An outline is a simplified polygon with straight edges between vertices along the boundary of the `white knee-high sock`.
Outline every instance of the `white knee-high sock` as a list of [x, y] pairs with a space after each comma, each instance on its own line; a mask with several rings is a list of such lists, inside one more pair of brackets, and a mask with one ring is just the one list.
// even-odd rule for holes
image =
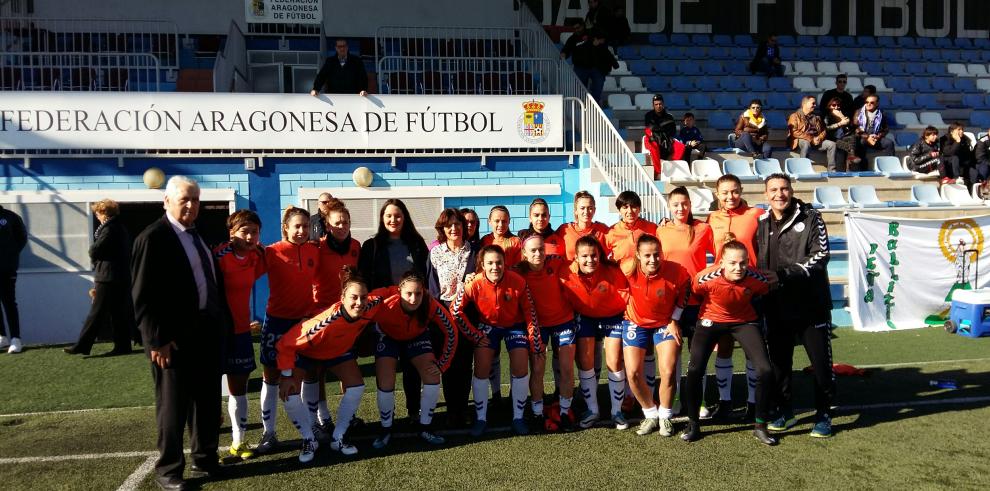
[[341, 440], [346, 432], [359, 406], [362, 395], [365, 388], [364, 384], [346, 388], [339, 406], [337, 414], [337, 424], [334, 429], [333, 436], [334, 440]]
[[751, 361], [747, 358], [746, 363], [747, 392], [747, 402], [751, 404], [755, 404], [755, 393], [757, 381], [757, 378], [754, 367]]
[[732, 358], [726, 358], [716, 357], [715, 364], [716, 379], [719, 391], [719, 399], [723, 401], [731, 401], [731, 384], [733, 372], [733, 365]]
[[318, 422], [319, 392], [319, 382], [303, 382], [300, 392], [300, 396], [310, 414], [311, 421]]
[[560, 414], [562, 418], [569, 414], [572, 403], [573, 397], [566, 397], [560, 396], [559, 399]]
[[395, 396], [394, 389], [386, 391], [378, 388], [377, 393], [377, 403], [380, 415], [380, 420], [382, 428], [389, 428], [392, 426], [395, 404]]
[[522, 419], [526, 403], [526, 399], [529, 392], [529, 374], [519, 377], [511, 376], [511, 387], [510, 391], [513, 402], [513, 419]]
[[431, 424], [434, 413], [440, 394], [441, 384], [424, 384], [421, 394], [420, 408], [420, 424], [426, 426]]
[[603, 356], [603, 349], [604, 343], [603, 339], [597, 339], [597, 337], [595, 341], [594, 356], [594, 364], [595, 380], [600, 380], [600, 376], [602, 369], [604, 357]]
[[614, 415], [621, 413], [621, 406], [626, 394], [626, 376], [624, 370], [614, 371], [615, 372], [609, 371], [608, 376], [611, 404], [611, 414]]
[[493, 397], [501, 397], [501, 376], [500, 353], [496, 353], [496, 356], [492, 359], [491, 371], [489, 377], [489, 382]]
[[489, 385], [489, 380], [476, 377], [472, 377], [472, 388], [474, 403], [476, 411], [477, 420], [482, 421], [486, 421], [487, 417], [488, 395]]
[[265, 433], [274, 433], [276, 426], [277, 407], [278, 399], [278, 384], [263, 383], [261, 391], [261, 408], [263, 428]]
[[535, 416], [539, 416], [543, 415], [544, 411], [544, 402], [542, 397], [538, 398], [532, 398], [531, 403], [531, 408]]
[[314, 440], [311, 421], [309, 412], [303, 403], [300, 397], [289, 397], [284, 403], [284, 407], [292, 422], [304, 440]]
[[232, 445], [237, 446], [243, 441], [247, 426], [247, 399], [246, 395], [237, 396], [231, 395], [228, 398], [228, 414], [231, 422], [232, 434]]
[[644, 359], [643, 369], [645, 376], [646, 382], [650, 390], [652, 399], [654, 392], [655, 394], [656, 386], [657, 368], [655, 355], [652, 351], [647, 353]]
[[579, 370], [579, 384], [584, 400], [589, 411], [594, 414], [599, 414], [599, 408], [597, 394], [597, 384], [598, 380], [595, 376], [595, 372], [592, 370]]

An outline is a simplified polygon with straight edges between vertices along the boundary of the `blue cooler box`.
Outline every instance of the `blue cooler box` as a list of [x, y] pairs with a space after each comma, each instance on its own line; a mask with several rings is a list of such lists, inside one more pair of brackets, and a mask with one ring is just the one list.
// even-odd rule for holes
[[948, 324], [951, 321], [957, 334], [973, 338], [985, 336], [990, 336], [990, 289], [981, 289], [977, 290], [956, 290], [953, 294]]

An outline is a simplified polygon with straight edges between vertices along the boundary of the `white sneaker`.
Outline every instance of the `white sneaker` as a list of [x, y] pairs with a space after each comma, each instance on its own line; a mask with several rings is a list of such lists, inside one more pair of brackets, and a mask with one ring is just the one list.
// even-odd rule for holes
[[10, 354], [20, 353], [22, 350], [22, 346], [20, 338], [15, 337], [11, 338], [9, 347], [8, 352]]
[[313, 460], [315, 453], [319, 446], [318, 442], [314, 439], [315, 440], [304, 440], [301, 452], [299, 456], [299, 461], [302, 463], [307, 463]]
[[712, 416], [712, 411], [708, 408], [706, 406], [702, 406], [699, 411], [699, 418], [702, 419], [710, 419]]
[[331, 449], [339, 452], [345, 455], [350, 456], [359, 453], [356, 447], [348, 443], [346, 443], [341, 440], [333, 440], [331, 443]]
[[10, 340], [8, 337], [4, 336], [0, 336], [0, 349], [5, 349], [10, 346]]
[[668, 437], [672, 436], [673, 432], [673, 425], [671, 420], [667, 418], [659, 418], [659, 425], [658, 434], [664, 437]]

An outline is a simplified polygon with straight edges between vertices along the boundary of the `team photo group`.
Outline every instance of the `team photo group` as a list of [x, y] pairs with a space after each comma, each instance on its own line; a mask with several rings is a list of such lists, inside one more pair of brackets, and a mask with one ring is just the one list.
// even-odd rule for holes
[[[485, 436], [490, 412], [502, 407], [501, 354], [507, 352], [512, 431], [519, 436], [535, 432], [567, 432], [604, 425], [625, 431], [635, 403], [642, 411], [637, 434], [673, 437], [675, 412], [688, 418], [678, 437], [688, 443], [702, 438], [703, 419], [730, 419], [733, 345], [745, 351], [749, 394], [746, 414], [730, 420], [752, 423], [757, 442], [776, 446], [774, 433], [797, 423], [791, 403], [793, 346], [803, 343], [814, 370], [816, 416], [811, 437], [832, 437], [830, 409], [835, 391], [830, 341], [829, 248], [825, 223], [817, 211], [793, 196], [790, 177], [778, 173], [764, 181], [766, 205], [746, 203], [740, 180], [729, 173], [716, 182], [716, 205], [706, 221], [693, 218], [689, 192], [680, 186], [667, 194], [670, 218], [654, 223], [640, 217], [641, 197], [628, 190], [614, 198], [620, 221], [610, 225], [595, 221], [596, 199], [583, 190], [574, 196], [573, 221], [554, 227], [547, 202], [537, 197], [528, 207], [530, 227], [513, 234], [507, 206], [494, 206], [486, 218], [470, 209], [444, 208], [435, 222], [436, 237], [421, 237], [404, 202], [391, 198], [380, 208], [377, 232], [362, 244], [351, 237], [351, 216], [344, 202], [323, 193], [316, 214], [290, 205], [277, 222], [283, 240], [266, 246], [259, 243], [263, 219], [250, 210], [235, 211], [226, 221], [230, 239], [211, 252], [195, 227], [201, 190], [195, 180], [175, 175], [166, 183], [165, 215], [135, 238], [131, 263], [135, 317], [153, 368], [160, 457], [156, 465], [159, 485], [182, 484], [184, 429], [191, 428], [193, 471], [208, 475], [219, 471], [221, 374], [226, 374], [232, 438], [228, 453], [244, 459], [279, 447], [276, 425], [279, 400], [302, 439], [299, 461], [310, 462], [321, 445], [348, 456], [360, 450], [346, 438], [366, 388], [358, 357], [374, 356], [375, 396], [380, 416], [372, 446], [378, 450], [389, 446], [396, 414], [397, 373], [401, 373], [407, 415], [424, 447], [447, 443], [432, 421], [442, 392], [446, 408], [444, 428], [467, 428], [471, 437]], [[263, 430], [258, 445], [248, 444], [248, 381], [256, 367], [255, 348], [263, 371], [260, 399]], [[250, 305], [254, 283], [267, 274], [269, 293], [259, 343], [255, 346]], [[706, 367], [714, 351], [719, 401], [704, 401]], [[340, 382], [341, 398], [333, 416], [326, 398], [327, 372]], [[597, 399], [603, 364], [610, 400]], [[683, 384], [680, 360], [683, 348], [691, 353]], [[552, 370], [554, 391], [546, 395], [544, 377]], [[479, 238], [480, 221], [487, 219], [491, 233]]]

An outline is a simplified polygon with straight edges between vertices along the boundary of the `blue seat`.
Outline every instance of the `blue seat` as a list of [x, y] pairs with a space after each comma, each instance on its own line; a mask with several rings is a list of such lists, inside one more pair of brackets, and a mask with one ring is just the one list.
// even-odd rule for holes
[[903, 48], [895, 52], [899, 53], [899, 58], [904, 61], [911, 62], [919, 62], [924, 61], [925, 54], [924, 50], [920, 49], [912, 48]]
[[877, 39], [872, 36], [857, 36], [855, 41], [857, 46], [862, 47], [866, 47], [870, 48], [875, 47], [878, 45]]
[[734, 110], [740, 106], [738, 98], [736, 94], [723, 92], [715, 94], [714, 103], [718, 109], [727, 110]]
[[934, 38], [935, 46], [939, 48], [950, 48], [950, 49], [954, 47], [952, 39], [946, 37]]
[[640, 76], [653, 75], [654, 62], [650, 60], [635, 60], [633, 61], [629, 61], [627, 65], [630, 71], [633, 75]]
[[678, 64], [682, 75], [694, 76], [698, 76], [703, 74], [703, 68], [701, 62], [693, 61], [685, 61]]
[[877, 38], [877, 43], [880, 47], [889, 48], [893, 48], [897, 47], [897, 44], [895, 38], [891, 36], [881, 36]]
[[673, 45], [669, 46], [660, 47], [663, 58], [671, 59], [692, 59], [697, 55], [696, 51], [692, 48], [679, 45]]
[[709, 46], [705, 51], [705, 55], [708, 59], [713, 60], [724, 60], [731, 59], [731, 55], [730, 48], [726, 46]]
[[[734, 75], [744, 75], [749, 73], [747, 61], [743, 61], [741, 60], [747, 58], [752, 55], [746, 55], [746, 57], [741, 58], [733, 55], [734, 60], [729, 60], [723, 63], [726, 73]], [[744, 47], [739, 49], [745, 49]]]
[[982, 50], [964, 50], [960, 52], [960, 57], [963, 62], [968, 63], [979, 63], [983, 61], [983, 55]]
[[911, 48], [918, 47], [914, 37], [902, 36], [897, 38], [896, 37], [897, 45], [902, 48]]
[[915, 43], [916, 47], [923, 48], [935, 48], [933, 38], [927, 37], [915, 37]]
[[918, 94], [915, 101], [918, 107], [922, 109], [937, 110], [943, 109], [946, 107], [943, 104], [939, 103], [936, 98], [935, 94], [928, 93], [926, 94]]
[[818, 49], [814, 47], [803, 46], [797, 48], [795, 54], [793, 58], [789, 57], [786, 59], [794, 59], [804, 61], [818, 61], [819, 59]]
[[913, 132], [903, 131], [905, 132], [895, 132], [895, 145], [903, 147], [908, 147], [914, 144], [918, 140], [919, 136], [917, 133]]
[[665, 107], [676, 110], [683, 110], [689, 108], [686, 98], [681, 94], [677, 93], [674, 93], [665, 95]]
[[660, 33], [651, 33], [648, 37], [648, 42], [653, 45], [661, 45], [668, 44], [668, 39], [666, 34]]
[[985, 50], [990, 49], [990, 39], [986, 38], [973, 38], [972, 40], [974, 48], [981, 50]]
[[720, 111], [709, 113], [708, 120], [708, 125], [712, 128], [718, 130], [727, 130], [734, 129], [735, 123], [730, 113]]
[[646, 86], [649, 91], [656, 93], [661, 92], [666, 92], [671, 89], [670, 84], [670, 78], [656, 75], [657, 76], [651, 76], [646, 79]]
[[766, 115], [767, 123], [771, 129], [776, 129], [781, 130], [786, 129], [787, 125], [785, 113], [777, 111], [770, 111], [765, 113]]
[[716, 107], [711, 97], [705, 93], [693, 93], [689, 95], [688, 101], [692, 109], [699, 110], [711, 110], [716, 108]]
[[973, 78], [963, 77], [959, 77], [953, 80], [953, 90], [963, 93], [973, 92], [977, 92], [978, 89]]
[[984, 112], [977, 112], [975, 111], [971, 113], [970, 120], [973, 126], [980, 128], [990, 128], [990, 113]]
[[864, 61], [859, 63], [862, 70], [869, 74], [874, 76], [879, 75], [883, 73], [883, 68], [881, 62], [868, 61]]
[[732, 37], [728, 35], [717, 34], [712, 36], [712, 44], [716, 46], [730, 47], [734, 44]]
[[853, 185], [848, 188], [849, 203], [853, 206], [859, 208], [883, 208], [889, 206], [888, 202], [882, 201], [878, 198], [875, 187], [871, 185]]
[[818, 35], [816, 41], [819, 46], [837, 47], [840, 46], [835, 36], [828, 35]]
[[[959, 62], [963, 61], [962, 55], [959, 50], [953, 49], [939, 49], [940, 57], [940, 61], [951, 62]], [[944, 67], [944, 64], [940, 64], [940, 66]], [[940, 39], [947, 39], [945, 38], [937, 38]]]
[[976, 110], [983, 110], [990, 109], [990, 102], [985, 94], [964, 94], [962, 97], [962, 102], [963, 106]]
[[943, 200], [939, 193], [938, 188], [933, 184], [914, 184], [911, 189], [911, 199], [916, 202], [921, 206], [926, 207], [933, 207], [952, 206], [951, 202]]
[[[721, 62], [717, 61], [710, 60], [704, 62], [702, 66], [703, 73], [706, 75], [721, 75], [725, 73], [724, 69]], [[708, 50], [711, 51], [712, 47]]]
[[811, 159], [806, 158], [802, 158], [789, 158], [785, 159], [785, 172], [798, 180], [815, 180], [824, 178], [823, 174], [814, 170]]
[[813, 36], [809, 35], [798, 35], [796, 38], [796, 44], [800, 46], [817, 46], [819, 45], [818, 41]]
[[913, 77], [908, 80], [908, 84], [911, 90], [922, 92], [931, 92], [935, 90], [931, 84], [931, 79], [924, 77]]
[[884, 74], [898, 76], [906, 74], [902, 62], [891, 62], [887, 61], [881, 63], [882, 69]]
[[675, 77], [670, 80], [670, 84], [672, 89], [676, 91], [683, 92], [691, 92], [695, 90], [693, 79], [689, 77]]
[[711, 39], [707, 34], [700, 33], [691, 35], [690, 39], [690, 43], [697, 46], [707, 46], [713, 43]]
[[745, 34], [738, 34], [733, 37], [733, 44], [743, 47], [754, 47], [757, 45], [753, 39], [751, 35]]
[[838, 48], [831, 46], [822, 46], [818, 48], [818, 59], [825, 61], [838, 60], [841, 58]]
[[776, 92], [771, 92], [765, 102], [769, 109], [780, 110], [785, 110], [793, 108], [788, 94]]
[[891, 97], [889, 103], [890, 109], [901, 109], [912, 110], [916, 108], [914, 94], [910, 93], [894, 93]]
[[779, 161], [775, 158], [770, 158], [768, 159], [756, 159], [753, 161], [755, 173], [762, 179], [766, 179], [769, 175], [777, 173], [783, 173]]
[[629, 61], [635, 60], [640, 58], [637, 47], [633, 45], [629, 45], [625, 46], [619, 46], [617, 53], [620, 59], [624, 60]]
[[719, 80], [723, 77], [702, 76], [695, 79], [695, 85], [698, 90], [706, 92], [720, 92]]
[[877, 172], [881, 172], [886, 177], [895, 179], [902, 178], [913, 178], [913, 173], [904, 169], [901, 164], [901, 160], [893, 156], [879, 156], [874, 159], [874, 168]]
[[973, 46], [969, 39], [969, 38], [958, 37], [954, 39], [954, 47], [965, 50], [971, 49]]
[[680, 33], [674, 33], [669, 36], [670, 44], [677, 45], [681, 45], [681, 46], [690, 44], [690, 38], [688, 34]]
[[910, 79], [906, 78], [898, 77], [889, 77], [885, 79], [886, 81], [887, 87], [891, 89], [896, 92], [915, 92], [910, 86]]
[[849, 203], [844, 199], [840, 186], [829, 185], [825, 186], [819, 186], [814, 189], [814, 194], [813, 203], [820, 205], [824, 208], [828, 209], [837, 208], [844, 208], [849, 207]]
[[671, 76], [675, 76], [679, 75], [679, 71], [678, 67], [676, 63], [665, 62], [661, 62], [654, 65], [654, 69], [657, 74], [662, 75]]
[[742, 159], [725, 159], [722, 168], [724, 174], [731, 174], [736, 176], [742, 181], [757, 181], [761, 178], [755, 174], [749, 161]]
[[937, 76], [944, 76], [948, 75], [947, 69], [947, 65], [943, 63], [926, 63], [925, 66], [925, 73], [930, 75]]
[[733, 76], [726, 76], [721, 78], [719, 82], [720, 87], [724, 90], [729, 91], [741, 91], [745, 90], [742, 81], [739, 77]]
[[660, 60], [664, 58], [660, 48], [656, 46], [642, 46], [639, 50], [639, 56], [645, 59], [650, 60]]
[[789, 78], [785, 77], [775, 77], [768, 80], [768, 88], [775, 93], [778, 92], [791, 92], [794, 90], [792, 82]]
[[747, 90], [756, 91], [768, 91], [769, 87], [767, 82], [767, 78], [763, 76], [746, 76], [745, 79], [745, 86]]

